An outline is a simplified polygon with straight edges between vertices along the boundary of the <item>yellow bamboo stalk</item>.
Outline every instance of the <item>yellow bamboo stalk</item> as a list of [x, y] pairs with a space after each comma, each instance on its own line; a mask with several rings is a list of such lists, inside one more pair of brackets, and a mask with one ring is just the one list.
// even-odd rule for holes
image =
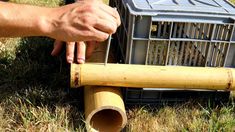
[[85, 85], [110, 86], [125, 87], [144, 88], [142, 87], [149, 88], [168, 88], [191, 89], [197, 89], [220, 90], [228, 90], [230, 91], [235, 90], [234, 80], [235, 82], [235, 70], [231, 68], [215, 68], [193, 67], [169, 66], [154, 66], [136, 65], [114, 64], [109, 64], [105, 66], [102, 64], [84, 64], [80, 65], [74, 64], [71, 67], [71, 86], [75, 88]]
[[[86, 85], [84, 89], [85, 112], [86, 126], [88, 131], [113, 132], [117, 132], [124, 128], [127, 122], [127, 118], [124, 103], [122, 99], [122, 96], [120, 88], [92, 86]], [[105, 44], [100, 44], [99, 46], [94, 52], [91, 57], [88, 61], [93, 62], [104, 62], [104, 59], [106, 47]]]

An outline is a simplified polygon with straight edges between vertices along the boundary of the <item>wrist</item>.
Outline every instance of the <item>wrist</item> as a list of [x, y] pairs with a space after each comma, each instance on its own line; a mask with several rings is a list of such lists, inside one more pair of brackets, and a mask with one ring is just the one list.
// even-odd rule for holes
[[52, 37], [51, 35], [54, 29], [53, 22], [53, 18], [50, 16], [54, 15], [52, 14], [53, 10], [56, 10], [53, 8], [45, 8], [47, 9], [43, 9], [43, 13], [42, 11], [37, 18], [36, 26], [38, 30], [40, 35], [43, 36]]

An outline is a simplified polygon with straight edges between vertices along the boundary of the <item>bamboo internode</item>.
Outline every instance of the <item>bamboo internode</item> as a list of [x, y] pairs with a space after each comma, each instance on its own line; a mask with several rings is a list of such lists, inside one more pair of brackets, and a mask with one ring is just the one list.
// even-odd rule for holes
[[[85, 86], [84, 90], [85, 112], [86, 126], [88, 131], [92, 131], [93, 132], [97, 131], [104, 132], [117, 132], [124, 128], [127, 122], [127, 118], [124, 103], [122, 99], [122, 94], [120, 88], [113, 87], [109, 87], [89, 86], [89, 84]], [[104, 62], [105, 51], [106, 47], [105, 44], [100, 44], [98, 48], [94, 51], [91, 57], [88, 61], [97, 62]], [[75, 71], [71, 70], [71, 74], [76, 74]]]
[[86, 85], [107, 86], [126, 87], [143, 88], [167, 88], [190, 89], [196, 89], [219, 90], [226, 90], [230, 91], [235, 90], [235, 84], [234, 86], [235, 76], [235, 70], [231, 68], [220, 68], [198, 67], [166, 66], [155, 66], [137, 65], [115, 64], [108, 64], [105, 66], [102, 64], [72, 64], [71, 67], [71, 86], [75, 88]]

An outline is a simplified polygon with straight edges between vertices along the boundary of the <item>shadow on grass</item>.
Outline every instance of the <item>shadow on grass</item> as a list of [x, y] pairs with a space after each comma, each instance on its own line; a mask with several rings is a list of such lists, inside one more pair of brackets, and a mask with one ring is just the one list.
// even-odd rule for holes
[[[19, 43], [19, 45], [16, 51], [16, 57], [13, 61], [8, 62], [4, 60], [0, 60], [0, 102], [17, 104], [20, 99], [23, 103], [31, 105], [35, 107], [45, 107], [50, 109], [53, 111], [56, 107], [61, 106], [70, 106], [73, 112], [69, 113], [74, 125], [75, 124], [80, 125], [84, 125], [81, 117], [76, 117], [77, 113], [81, 113], [83, 109], [82, 102], [83, 102], [81, 94], [82, 91], [74, 90], [72, 94], [68, 93], [69, 85], [69, 66], [66, 62], [64, 53], [57, 57], [52, 57], [50, 54], [53, 48], [53, 44], [54, 40], [48, 38], [42, 37], [32, 37], [28, 38], [23, 38]], [[80, 118], [79, 120], [74, 118]]]

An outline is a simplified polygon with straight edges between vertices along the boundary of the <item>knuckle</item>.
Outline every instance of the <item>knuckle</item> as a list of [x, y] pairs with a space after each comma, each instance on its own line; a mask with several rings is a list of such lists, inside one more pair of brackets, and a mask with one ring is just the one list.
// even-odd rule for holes
[[83, 24], [87, 23], [87, 18], [85, 17], [81, 17], [83, 18], [80, 18], [81, 23]]
[[93, 17], [92, 18], [92, 14], [88, 13], [84, 16], [83, 17], [81, 20], [83, 24], [87, 27], [92, 26], [97, 23], [97, 18]]
[[109, 29], [111, 30], [107, 33], [111, 34], [115, 33], [115, 30], [113, 29]]
[[117, 26], [111, 26], [110, 30], [110, 34], [112, 34], [116, 32], [117, 28]]
[[86, 8], [84, 8], [88, 11], [90, 11], [92, 9], [92, 5], [90, 4], [86, 4]]
[[91, 21], [89, 16], [84, 16], [81, 20], [85, 27], [89, 27]]
[[119, 14], [117, 10], [115, 10], [114, 13], [117, 23], [117, 24], [119, 27], [121, 23], [121, 19]]
[[84, 34], [89, 38], [91, 38], [95, 36], [95, 33], [91, 31], [84, 32]]
[[113, 13], [117, 19], [118, 18], [120, 17], [120, 16], [117, 10], [115, 9], [113, 9]]
[[104, 41], [108, 39], [109, 35], [110, 34], [105, 34], [100, 37], [100, 41]]
[[90, 13], [95, 13], [95, 6], [93, 4], [89, 4], [88, 6], [87, 4], [86, 11]]

